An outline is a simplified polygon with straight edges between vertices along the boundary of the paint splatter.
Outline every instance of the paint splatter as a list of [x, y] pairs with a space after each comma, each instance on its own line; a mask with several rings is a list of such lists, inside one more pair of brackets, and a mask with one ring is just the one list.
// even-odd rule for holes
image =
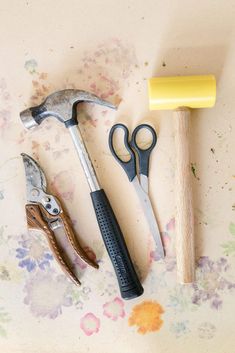
[[38, 269], [45, 270], [50, 267], [50, 263], [53, 259], [52, 255], [48, 248], [42, 240], [42, 237], [38, 236], [37, 232], [30, 231], [30, 237], [29, 234], [20, 236], [22, 237], [18, 242], [19, 246], [16, 250], [16, 257], [19, 261], [18, 266], [25, 269], [29, 272]]
[[2, 135], [9, 129], [11, 121], [11, 115], [10, 94], [7, 89], [6, 79], [2, 78], [0, 80], [0, 103], [1, 107], [0, 114], [0, 130]]
[[34, 59], [30, 59], [25, 62], [24, 66], [27, 71], [33, 76], [32, 83], [34, 93], [33, 94], [30, 99], [30, 105], [37, 105], [35, 104], [41, 103], [42, 99], [48, 95], [50, 90], [50, 86], [45, 82], [48, 78], [48, 73], [38, 71], [38, 64], [36, 60]]
[[62, 312], [62, 308], [67, 307], [72, 305], [72, 299], [71, 295], [70, 290], [71, 285], [67, 279], [64, 275], [56, 275], [53, 271], [47, 272], [39, 271], [27, 281], [25, 285], [24, 290], [26, 292], [26, 296], [24, 299], [24, 303], [29, 306], [31, 312], [34, 316], [39, 317], [47, 317], [51, 319], [56, 319]]
[[100, 319], [96, 317], [93, 313], [87, 313], [86, 315], [82, 317], [80, 322], [80, 326], [83, 331], [87, 336], [91, 336], [92, 334], [97, 333], [99, 332], [100, 324]]
[[[82, 270], [88, 267], [87, 266], [87, 265], [74, 251], [72, 255], [71, 253], [72, 261], [73, 265], [77, 266]], [[97, 262], [96, 256], [92, 249], [90, 247], [86, 246], [82, 247], [90, 259], [94, 261], [95, 262]], [[65, 244], [64, 247], [71, 246], [68, 242], [67, 242], [66, 246]]]
[[231, 240], [221, 245], [224, 250], [224, 254], [227, 256], [231, 255], [235, 256], [235, 224], [231, 222], [229, 226], [229, 231], [233, 238], [233, 240]]
[[194, 291], [192, 298], [192, 303], [198, 305], [198, 306], [203, 303], [209, 303], [211, 308], [215, 310], [221, 309], [223, 304], [222, 295], [225, 291], [229, 292], [233, 292], [235, 289], [235, 283], [228, 279], [226, 275], [230, 267], [227, 259], [221, 257], [221, 258], [216, 261], [214, 261], [205, 256], [204, 256], [199, 259], [198, 263], [197, 274], [197, 282], [191, 285]]
[[133, 47], [127, 44], [122, 43], [121, 40], [114, 38], [115, 39], [110, 39], [99, 44], [95, 50], [85, 52], [82, 60], [83, 66], [77, 70], [80, 79], [84, 84], [86, 89], [101, 97], [103, 99], [112, 98], [114, 104], [119, 104], [121, 100], [120, 95], [120, 91], [126, 83], [125, 81], [130, 77], [137, 62], [135, 52]]
[[7, 332], [5, 327], [5, 323], [6, 324], [11, 321], [11, 319], [9, 315], [2, 306], [1, 308], [0, 306], [0, 337], [5, 337], [7, 336]]
[[31, 105], [35, 105], [41, 103], [44, 98], [49, 95], [50, 91], [50, 86], [45, 83], [44, 80], [45, 80], [47, 76], [46, 72], [44, 75], [44, 73], [42, 74], [38, 74], [38, 76], [37, 80], [32, 80], [33, 90], [34, 92], [30, 99], [30, 103]]
[[3, 200], [4, 198], [4, 190], [0, 190], [0, 200]]
[[57, 174], [56, 174], [51, 183], [51, 186], [57, 195], [61, 196], [64, 200], [71, 201], [73, 200], [75, 189], [75, 185], [74, 180], [72, 177], [71, 172], [67, 171], [62, 171]]
[[108, 302], [103, 305], [103, 314], [107, 317], [114, 321], [117, 321], [119, 317], [120, 318], [124, 318], [125, 317], [124, 304], [124, 302], [119, 298], [117, 297], [113, 300]]
[[168, 291], [168, 300], [167, 307], [168, 307], [174, 310], [175, 314], [181, 313], [184, 312], [194, 311], [198, 309], [198, 307], [196, 304], [192, 303], [192, 300], [193, 290], [191, 286], [174, 285], [176, 286], [172, 289]]
[[184, 320], [184, 321], [175, 322], [171, 324], [170, 329], [171, 332], [175, 334], [176, 338], [182, 337], [190, 332], [189, 326], [189, 322], [188, 320]]
[[153, 332], [158, 331], [162, 327], [163, 321], [160, 316], [164, 313], [164, 311], [162, 307], [158, 302], [154, 301], [145, 301], [140, 304], [136, 305], [132, 310], [131, 316], [129, 318], [128, 323], [129, 321], [129, 326], [137, 326], [138, 328], [137, 332], [141, 334], [145, 334], [149, 332]]
[[198, 330], [198, 334], [201, 339], [204, 339], [209, 340], [213, 338], [216, 332], [216, 328], [212, 323], [208, 322], [203, 322], [203, 323], [199, 325]]
[[24, 68], [31, 74], [33, 74], [37, 72], [38, 63], [37, 62], [35, 59], [29, 59], [31, 60], [27, 60], [24, 65]]
[[169, 231], [174, 231], [175, 229], [175, 219], [173, 216], [173, 219], [172, 217], [166, 225], [166, 230]]
[[64, 155], [64, 154], [68, 154], [70, 150], [69, 148], [64, 148], [66, 149], [58, 150], [54, 151], [53, 154], [53, 158], [56, 159], [57, 159]]
[[0, 266], [0, 280], [9, 281], [11, 279], [10, 276], [8, 269], [4, 266]]
[[[164, 230], [165, 231], [161, 232], [161, 235], [163, 242], [166, 255], [165, 261], [165, 265], [166, 271], [170, 271], [170, 272], [174, 270], [176, 266], [175, 252], [175, 248], [173, 238], [174, 240], [175, 222], [175, 218], [171, 218], [166, 225]], [[150, 251], [150, 261], [158, 261], [159, 257], [156, 249]]]

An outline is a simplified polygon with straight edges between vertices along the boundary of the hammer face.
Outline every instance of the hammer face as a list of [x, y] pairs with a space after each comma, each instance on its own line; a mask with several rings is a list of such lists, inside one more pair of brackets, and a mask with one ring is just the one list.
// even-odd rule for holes
[[32, 111], [29, 109], [27, 109], [23, 111], [20, 114], [20, 118], [23, 124], [26, 129], [30, 129], [35, 127], [39, 125], [35, 120], [33, 116], [32, 115]]

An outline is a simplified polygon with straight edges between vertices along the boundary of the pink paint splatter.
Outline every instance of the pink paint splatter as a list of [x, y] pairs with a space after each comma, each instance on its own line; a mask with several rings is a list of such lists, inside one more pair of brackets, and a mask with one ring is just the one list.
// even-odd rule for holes
[[55, 176], [51, 183], [51, 186], [54, 191], [55, 189], [56, 194], [62, 197], [64, 200], [71, 201], [73, 200], [75, 188], [75, 184], [70, 172], [68, 171], [62, 171], [56, 175]]
[[171, 218], [171, 220], [167, 223], [166, 228], [167, 231], [174, 231], [175, 229], [175, 218]]
[[114, 321], [117, 321], [118, 318], [123, 318], [125, 317], [124, 304], [124, 303], [120, 298], [116, 297], [115, 299], [111, 301], [104, 304], [103, 307], [104, 311], [103, 312], [104, 315]]
[[100, 319], [96, 317], [93, 313], [88, 313], [80, 319], [80, 327], [87, 336], [91, 336], [92, 334], [97, 333], [99, 332], [100, 324]]
[[[78, 257], [75, 253], [75, 256], [73, 260], [73, 264], [79, 266], [82, 270], [86, 268], [87, 268], [87, 264], [83, 261], [82, 261], [80, 257]], [[86, 246], [83, 248], [86, 253], [90, 259], [94, 261], [95, 262], [97, 262], [96, 256], [92, 249], [90, 247]]]
[[43, 146], [46, 151], [50, 150], [51, 148], [50, 143], [51, 142], [47, 141], [43, 143]]
[[82, 57], [83, 66], [77, 70], [77, 72], [85, 86], [84, 88], [89, 90], [103, 99], [107, 99], [111, 96], [115, 100], [115, 105], [121, 100], [118, 94], [126, 83], [125, 81], [130, 77], [134, 68], [137, 67], [137, 61], [134, 48], [127, 44], [122, 43], [119, 39], [113, 38], [100, 43], [95, 50], [85, 52], [83, 58]]
[[26, 131], [24, 129], [19, 135], [19, 139], [17, 141], [18, 144], [20, 144], [24, 142], [25, 140]]

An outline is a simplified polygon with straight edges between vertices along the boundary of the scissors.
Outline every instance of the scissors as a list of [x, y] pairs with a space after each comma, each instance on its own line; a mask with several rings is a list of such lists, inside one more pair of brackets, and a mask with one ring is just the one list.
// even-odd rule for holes
[[[157, 247], [156, 251], [158, 260], [164, 258], [165, 256], [163, 245], [159, 229], [149, 196], [148, 180], [150, 155], [157, 142], [157, 135], [154, 129], [149, 124], [140, 124], [135, 128], [129, 142], [129, 130], [124, 124], [118, 123], [111, 128], [109, 135], [109, 146], [111, 153], [124, 170], [137, 193], [146, 218], [148, 221], [149, 227], [155, 241]], [[122, 129], [124, 132], [124, 144], [130, 156], [130, 160], [125, 161], [119, 157], [114, 147], [114, 134], [118, 129]], [[139, 131], [146, 129], [152, 134], [152, 141], [150, 146], [143, 150], [137, 143], [136, 137]], [[136, 155], [138, 156], [139, 172], [139, 178], [138, 176], [136, 162]]]
[[79, 243], [74, 233], [71, 223], [71, 221], [68, 216], [64, 211], [58, 199], [52, 195], [51, 195], [46, 192], [47, 184], [44, 173], [38, 163], [31, 157], [24, 153], [21, 154], [25, 168], [26, 182], [27, 200], [28, 202], [25, 207], [28, 227], [30, 229], [40, 230], [45, 233], [51, 250], [54, 256], [64, 273], [77, 285], [81, 284], [79, 280], [72, 271], [64, 258], [56, 239], [54, 232], [56, 229], [63, 228], [70, 244], [78, 256], [89, 265], [95, 268], [99, 267], [97, 263], [90, 259]]

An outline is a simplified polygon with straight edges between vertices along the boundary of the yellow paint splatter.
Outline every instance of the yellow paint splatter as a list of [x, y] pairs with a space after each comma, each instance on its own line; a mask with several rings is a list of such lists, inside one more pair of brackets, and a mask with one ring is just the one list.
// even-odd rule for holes
[[137, 332], [141, 334], [146, 334], [144, 333], [158, 331], [161, 327], [163, 323], [163, 319], [162, 321], [161, 316], [164, 312], [164, 311], [161, 305], [155, 301], [145, 301], [135, 306], [134, 307], [128, 321], [130, 327], [131, 326], [137, 326], [138, 328]]

